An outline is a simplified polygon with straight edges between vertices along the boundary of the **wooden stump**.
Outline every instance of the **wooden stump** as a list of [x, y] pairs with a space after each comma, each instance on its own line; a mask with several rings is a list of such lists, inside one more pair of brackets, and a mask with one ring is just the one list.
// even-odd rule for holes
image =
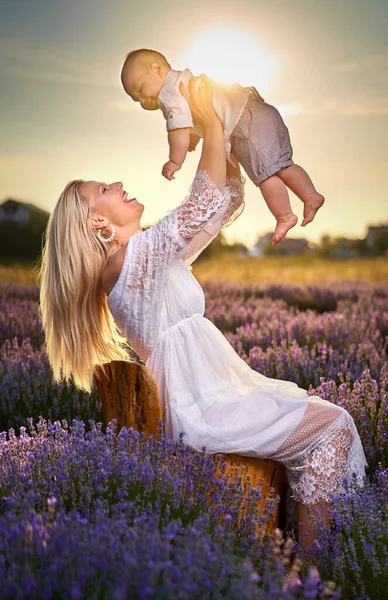
[[[123, 427], [131, 427], [147, 436], [151, 435], [157, 439], [159, 435], [159, 423], [162, 419], [162, 412], [160, 399], [156, 384], [149, 369], [140, 363], [127, 361], [114, 361], [97, 367], [95, 373], [97, 386], [102, 402], [102, 409], [107, 422], [116, 419], [119, 429]], [[272, 497], [281, 496], [284, 479], [284, 469], [282, 465], [271, 460], [238, 456], [230, 454], [221, 454], [222, 462], [226, 463], [226, 473], [233, 482], [236, 476], [240, 476], [243, 487], [247, 489], [248, 478], [250, 487], [261, 485], [262, 498], [258, 506], [258, 511], [263, 512], [265, 508], [265, 503], [271, 488], [275, 489]], [[278, 525], [278, 509], [269, 521], [265, 533], [271, 533]]]
[[95, 373], [97, 387], [102, 403], [102, 410], [107, 422], [116, 419], [118, 424], [118, 428], [131, 427], [147, 436], [153, 435], [157, 439], [159, 431], [159, 423], [162, 419], [162, 412], [158, 389], [151, 373], [147, 367], [137, 362], [123, 361], [114, 361], [96, 367]]
[[[222, 462], [226, 463], [226, 467], [225, 472], [232, 482], [236, 477], [241, 477], [241, 484], [245, 489], [247, 494], [249, 487], [256, 487], [260, 486], [262, 497], [257, 506], [258, 513], [261, 514], [265, 512], [266, 508], [266, 501], [270, 494], [272, 488], [271, 498], [282, 497], [285, 475], [283, 465], [268, 459], [253, 458], [230, 454], [221, 454]], [[274, 529], [278, 527], [279, 517], [279, 502], [272, 516], [268, 520], [267, 526], [263, 532], [264, 535], [273, 533]]]

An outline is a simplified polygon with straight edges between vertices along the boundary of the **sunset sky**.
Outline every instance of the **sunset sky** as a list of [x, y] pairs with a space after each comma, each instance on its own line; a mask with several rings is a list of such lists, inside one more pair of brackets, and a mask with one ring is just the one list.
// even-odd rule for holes
[[[291, 235], [317, 241], [323, 233], [363, 238], [368, 223], [376, 224], [388, 219], [388, 0], [194, 0], [27, 0], [0, 0], [0, 202], [9, 196], [34, 203], [50, 212], [67, 181], [78, 178], [123, 182], [129, 194], [145, 204], [144, 224], [154, 223], [183, 199], [193, 177], [199, 153], [191, 154], [173, 183], [164, 179], [159, 172], [169, 155], [162, 112], [145, 112], [125, 95], [120, 83], [120, 69], [127, 51], [140, 47], [154, 48], [165, 54], [175, 69], [188, 67], [197, 74], [202, 71], [222, 80], [226, 75], [246, 85], [254, 85], [268, 102], [279, 108], [289, 128], [296, 162], [305, 168], [328, 201], [308, 228], [295, 227]], [[248, 180], [245, 212], [228, 232], [228, 239], [252, 245], [258, 236], [273, 229], [273, 219], [257, 189]], [[303, 204], [295, 197], [290, 197], [295, 212], [301, 217]]]

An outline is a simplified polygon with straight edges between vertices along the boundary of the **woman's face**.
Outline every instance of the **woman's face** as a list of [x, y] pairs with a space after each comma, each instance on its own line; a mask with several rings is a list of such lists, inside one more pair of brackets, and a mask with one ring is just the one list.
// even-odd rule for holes
[[118, 227], [127, 225], [139, 221], [144, 209], [144, 205], [138, 202], [137, 199], [128, 195], [123, 188], [122, 182], [116, 182], [109, 184], [93, 181], [83, 182], [80, 186], [80, 193], [89, 203], [92, 208], [95, 217], [105, 218], [111, 224]]

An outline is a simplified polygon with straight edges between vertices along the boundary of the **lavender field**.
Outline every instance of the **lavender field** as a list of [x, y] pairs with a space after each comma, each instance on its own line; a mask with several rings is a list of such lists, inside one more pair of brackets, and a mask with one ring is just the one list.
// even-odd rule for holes
[[[218, 463], [215, 457], [193, 452], [181, 442], [146, 440], [133, 430], [122, 430], [116, 439], [113, 424], [104, 424], [97, 392], [88, 395], [52, 382], [37, 310], [37, 290], [32, 284], [0, 283], [0, 599], [169, 599], [312, 599], [335, 598], [373, 600], [388, 597], [388, 283], [338, 283], [304, 286], [243, 283], [206, 283], [207, 315], [224, 333], [232, 345], [251, 367], [268, 376], [289, 380], [345, 408], [352, 414], [361, 436], [368, 461], [368, 480], [360, 492], [333, 499], [331, 532], [318, 532], [315, 547], [306, 555], [285, 532], [263, 542], [261, 532], [268, 516], [257, 514], [255, 506], [261, 490], [250, 489], [245, 516], [237, 526], [237, 515], [243, 492], [239, 483], [213, 479]], [[270, 514], [275, 502], [273, 498], [266, 507]]]

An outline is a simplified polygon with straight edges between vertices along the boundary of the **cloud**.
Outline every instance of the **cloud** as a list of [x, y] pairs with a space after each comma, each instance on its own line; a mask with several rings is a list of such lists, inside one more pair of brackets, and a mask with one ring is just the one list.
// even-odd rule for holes
[[352, 73], [358, 72], [383, 71], [388, 71], [388, 54], [383, 54], [379, 55], [369, 55], [361, 57], [348, 61], [337, 66], [336, 68], [338, 71]]
[[87, 68], [78, 68], [78, 73], [64, 70], [41, 70], [40, 68], [16, 66], [8, 69], [8, 73], [17, 78], [29, 81], [36, 81], [60, 84], [85, 85], [92, 85], [113, 88], [118, 86], [113, 83], [107, 82], [106, 80], [102, 81], [87, 70]]
[[342, 73], [353, 74], [360, 79], [368, 77], [372, 78], [369, 87], [376, 84], [381, 85], [381, 80], [385, 83], [388, 82], [388, 54], [371, 54], [368, 56], [363, 56], [336, 66], [336, 70]]
[[24, 80], [76, 85], [96, 86], [112, 88], [118, 88], [118, 76], [110, 69], [104, 70], [104, 65], [89, 64], [84, 60], [80, 62], [79, 57], [67, 49], [63, 50], [55, 46], [44, 45], [35, 41], [19, 39], [4, 39], [0, 39], [0, 53], [5, 73], [13, 77]]
[[306, 110], [299, 104], [276, 104], [275, 106], [283, 117], [296, 116], [306, 113]]
[[345, 116], [358, 116], [362, 117], [375, 116], [384, 116], [388, 115], [388, 98], [385, 96], [375, 96], [373, 97], [360, 97], [356, 98], [352, 97], [331, 100], [322, 106], [318, 111], [321, 114], [333, 114]]
[[376, 96], [365, 97], [352, 97], [334, 98], [320, 105], [303, 106], [300, 104], [276, 104], [276, 107], [283, 117], [299, 116], [303, 115], [308, 116], [322, 116], [326, 115], [345, 116], [373, 117], [378, 116], [388, 116], [388, 100], [387, 96]]
[[276, 104], [276, 107], [284, 118], [288, 118], [294, 116], [318, 116], [323, 115], [348, 116], [371, 117], [388, 115], [388, 98], [384, 96], [379, 97], [355, 98], [352, 97], [332, 99], [324, 104], [312, 106], [303, 106], [300, 104]]

